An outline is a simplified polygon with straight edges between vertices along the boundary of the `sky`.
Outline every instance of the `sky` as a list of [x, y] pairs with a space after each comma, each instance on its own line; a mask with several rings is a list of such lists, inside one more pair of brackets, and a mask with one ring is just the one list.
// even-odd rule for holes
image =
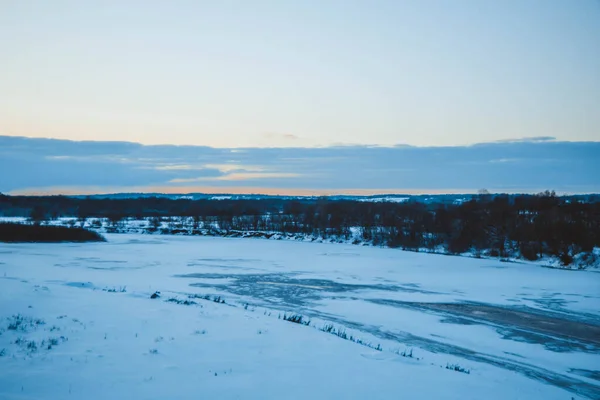
[[345, 145], [372, 145], [455, 146], [526, 137], [551, 136], [563, 141], [600, 141], [600, 0], [411, 0], [201, 1], [0, 0], [0, 135], [86, 140], [127, 141], [149, 144], [198, 145], [225, 148], [248, 147], [307, 147]]
[[[351, 192], [463, 191], [476, 189], [598, 191], [597, 162], [590, 154], [598, 150], [600, 127], [600, 0], [380, 0], [366, 1], [344, 0], [266, 1], [138, 0], [0, 0], [0, 144], [0, 166], [21, 165], [12, 175], [0, 177], [0, 192], [47, 192], [55, 193], [162, 190], [166, 191]], [[28, 137], [61, 139], [56, 141], [24, 140]]]
[[79, 194], [137, 192], [189, 193], [241, 193], [307, 195], [350, 194], [364, 195], [390, 193], [409, 194], [432, 193], [473, 193], [485, 188], [491, 192], [536, 193], [546, 190], [555, 190], [560, 194], [600, 192], [600, 142], [562, 142], [550, 137], [544, 137], [461, 146], [426, 147], [410, 146], [351, 146], [264, 148], [220, 148], [203, 146], [147, 145], [129, 142], [79, 142], [62, 140], [0, 136], [0, 171], [9, 171], [0, 175], [0, 192], [11, 194]]

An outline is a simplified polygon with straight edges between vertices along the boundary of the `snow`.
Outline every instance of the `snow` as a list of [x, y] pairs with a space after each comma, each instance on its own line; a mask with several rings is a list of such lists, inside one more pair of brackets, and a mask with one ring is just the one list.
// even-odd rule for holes
[[[498, 324], [453, 322], [447, 314], [417, 307], [422, 305], [481, 304], [526, 309], [596, 324], [600, 318], [600, 274], [592, 271], [571, 271], [521, 264], [337, 244], [166, 235], [106, 234], [108, 242], [80, 244], [0, 244], [0, 386], [0, 399], [151, 399], [244, 398], [287, 399], [324, 398], [547, 399], [594, 398], [600, 394], [597, 380], [575, 371], [594, 371], [600, 363], [598, 348], [555, 348], [570, 345], [571, 341], [539, 335], [532, 339], [529, 332]], [[321, 331], [329, 323], [371, 347]], [[295, 312], [312, 321], [309, 326], [292, 323], [278, 317]], [[457, 364], [469, 370], [469, 374], [448, 370], [446, 364]], [[413, 359], [396, 354], [413, 348]], [[194, 301], [191, 305], [176, 304], [169, 299]], [[161, 298], [149, 299], [153, 292], [160, 291]], [[212, 301], [219, 295], [226, 303]]]

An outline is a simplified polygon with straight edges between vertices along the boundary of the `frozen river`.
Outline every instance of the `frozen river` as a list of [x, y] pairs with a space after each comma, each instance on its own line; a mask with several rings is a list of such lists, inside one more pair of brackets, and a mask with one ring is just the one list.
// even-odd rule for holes
[[[594, 271], [573, 271], [544, 268], [533, 264], [505, 263], [499, 261], [407, 252], [397, 250], [336, 244], [324, 244], [284, 241], [123, 234], [107, 235], [108, 243], [74, 244], [0, 244], [1, 317], [9, 319], [16, 313], [28, 313], [22, 293], [28, 286], [37, 293], [56, 293], [57, 297], [91, 294], [113, 302], [141, 301], [158, 304], [149, 300], [150, 294], [160, 290], [160, 304], [189, 313], [191, 308], [203, 306], [236, 313], [273, 324], [288, 324], [279, 319], [296, 313], [311, 324], [295, 329], [313, 330], [310, 334], [350, 344], [369, 352], [367, 358], [390, 358], [411, 354], [409, 366], [438, 368], [457, 365], [471, 373], [456, 375], [485, 380], [506, 373], [505, 383], [517, 376], [533, 385], [554, 390], [536, 398], [563, 398], [564, 394], [592, 398], [600, 397], [600, 274]], [[176, 304], [185, 300], [194, 301], [193, 307]], [[499, 398], [514, 398], [505, 392], [499, 392]], [[0, 371], [8, 362], [4, 356], [0, 361]], [[0, 341], [11, 333], [5, 329]], [[7, 352], [17, 353], [6, 343]]]

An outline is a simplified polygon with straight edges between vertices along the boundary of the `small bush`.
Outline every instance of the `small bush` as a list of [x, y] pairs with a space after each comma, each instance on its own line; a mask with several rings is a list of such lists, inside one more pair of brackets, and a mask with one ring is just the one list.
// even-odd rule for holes
[[114, 287], [109, 289], [110, 288], [106, 288], [102, 289], [103, 291], [111, 293], [125, 293], [126, 291], [126, 286], [121, 286], [123, 287], [119, 287], [118, 289]]
[[343, 339], [347, 340], [348, 338], [348, 337], [345, 330], [338, 330], [336, 333], [337, 336]]
[[[64, 337], [62, 335], [59, 340], [59, 338], [49, 338], [47, 341], [47, 350], [51, 350], [53, 346], [57, 346], [60, 342], [60, 341], [64, 341], [68, 340]], [[44, 341], [42, 341], [42, 347], [44, 346], [46, 342]]]
[[6, 328], [9, 330], [19, 330], [23, 323], [23, 319], [22, 316], [18, 315], [17, 315], [13, 321], [9, 323], [8, 327]]
[[9, 325], [7, 326], [7, 330], [10, 330], [26, 332], [31, 328], [37, 328], [37, 326], [45, 324], [44, 320], [24, 316], [20, 314], [12, 316], [9, 320]]
[[35, 341], [29, 341], [26, 346], [27, 350], [28, 350], [32, 352], [38, 351], [37, 350], [38, 347]]
[[395, 353], [403, 357], [409, 358], [413, 358], [413, 350], [412, 348], [410, 349], [406, 349], [401, 352], [397, 351], [399, 352]]
[[470, 374], [470, 370], [464, 368], [457, 364], [447, 364], [446, 366], [446, 370], [447, 369], [463, 373], [468, 374]]

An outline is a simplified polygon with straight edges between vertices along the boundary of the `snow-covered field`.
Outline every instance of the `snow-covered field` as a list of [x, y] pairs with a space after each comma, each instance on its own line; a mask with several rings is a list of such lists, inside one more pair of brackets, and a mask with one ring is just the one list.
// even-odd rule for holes
[[[383, 399], [543, 399], [600, 398], [600, 272], [560, 270], [531, 265], [338, 244], [170, 235], [106, 234], [108, 242], [83, 244], [0, 244], [0, 399], [167, 399], [229, 398], [297, 399], [316, 398]], [[303, 324], [286, 321], [293, 314], [302, 315]], [[160, 290], [160, 298], [149, 298]]]

